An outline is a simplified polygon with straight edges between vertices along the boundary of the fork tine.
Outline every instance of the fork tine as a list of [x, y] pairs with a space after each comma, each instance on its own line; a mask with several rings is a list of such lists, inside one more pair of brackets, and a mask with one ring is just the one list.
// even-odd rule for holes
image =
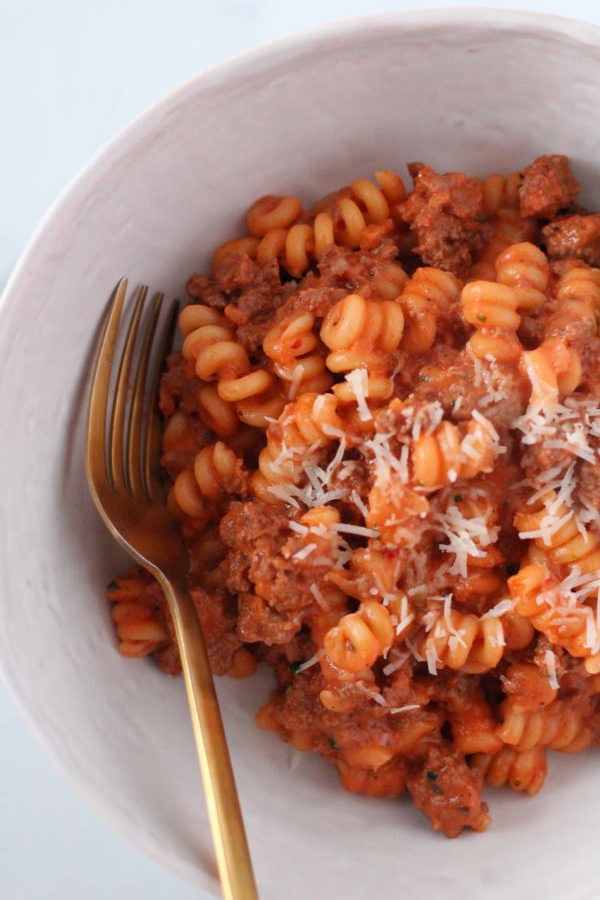
[[135, 376], [127, 439], [127, 476], [131, 489], [132, 494], [136, 496], [143, 492], [150, 498], [146, 490], [142, 467], [141, 455], [145, 392], [152, 346], [164, 295], [158, 292], [154, 295], [151, 313], [147, 322]]
[[105, 449], [106, 425], [109, 402], [110, 378], [122, 311], [128, 285], [128, 278], [121, 278], [114, 289], [110, 301], [93, 374], [88, 413], [86, 449], [86, 466], [88, 478], [94, 494], [109, 482], [113, 487], [112, 474], [107, 465]]
[[158, 346], [151, 375], [151, 389], [149, 397], [150, 415], [145, 435], [144, 458], [144, 471], [145, 489], [148, 497], [153, 500], [159, 500], [161, 493], [160, 480], [156, 472], [160, 449], [161, 433], [161, 420], [158, 411], [158, 402], [161, 378], [166, 358], [172, 344], [179, 306], [178, 300], [174, 300], [171, 304]]
[[115, 490], [129, 490], [126, 474], [126, 467], [124, 441], [126, 416], [128, 404], [129, 381], [132, 361], [139, 325], [148, 288], [143, 284], [137, 291], [134, 309], [127, 332], [125, 341], [118, 369], [112, 412], [109, 428], [108, 439], [112, 479]]

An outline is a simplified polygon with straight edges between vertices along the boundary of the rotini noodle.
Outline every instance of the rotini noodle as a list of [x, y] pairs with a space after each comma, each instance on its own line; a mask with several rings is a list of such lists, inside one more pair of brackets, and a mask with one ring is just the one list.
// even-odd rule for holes
[[325, 359], [325, 352], [321, 352], [318, 337], [314, 334], [315, 318], [313, 314], [307, 311], [298, 311], [291, 314], [269, 330], [263, 342], [263, 348], [266, 355], [274, 361], [276, 374], [297, 392], [312, 392], [321, 393], [327, 391], [331, 386], [333, 379], [326, 370]]
[[555, 294], [558, 305], [557, 311], [548, 323], [547, 334], [560, 334], [566, 326], [574, 324], [583, 328], [587, 333], [596, 334], [598, 329], [596, 313], [600, 306], [600, 269], [586, 267], [576, 264], [559, 277], [555, 290]]
[[497, 452], [497, 446], [490, 431], [479, 421], [472, 419], [467, 424], [463, 432], [449, 421], [442, 422], [432, 433], [423, 435], [415, 441], [411, 456], [415, 483], [430, 488], [436, 487], [463, 479], [472, 478], [481, 472], [491, 471]]
[[438, 616], [432, 629], [423, 643], [423, 655], [427, 658], [429, 653], [440, 667], [447, 666], [453, 669], [460, 669], [470, 674], [480, 674], [498, 665], [503, 654], [504, 642], [503, 624], [499, 618], [480, 619], [472, 614], [462, 614], [453, 608], [448, 617], [442, 615]]
[[519, 751], [531, 750], [536, 747], [547, 747], [567, 753], [579, 752], [589, 746], [593, 737], [590, 729], [583, 725], [581, 712], [567, 703], [557, 699], [547, 706], [537, 711], [524, 711], [515, 706], [515, 701], [510, 698], [503, 703], [503, 723], [499, 728], [498, 734], [505, 743], [515, 747]]
[[518, 209], [519, 203], [519, 187], [522, 181], [522, 175], [518, 172], [514, 172], [506, 178], [500, 173], [490, 174], [483, 182], [483, 190], [485, 211], [488, 216], [495, 216], [503, 209]]
[[324, 648], [329, 660], [336, 666], [350, 672], [361, 671], [372, 666], [377, 658], [387, 653], [395, 638], [395, 632], [389, 611], [378, 601], [367, 601], [361, 605], [357, 612], [343, 616], [336, 627], [330, 630], [325, 637]]
[[406, 286], [401, 296], [401, 302], [406, 316], [406, 328], [401, 348], [411, 355], [423, 354], [433, 345], [436, 335], [437, 321], [441, 313], [458, 301], [460, 294], [460, 282], [451, 274], [435, 268], [420, 267], [415, 273]]
[[523, 310], [537, 309], [545, 302], [550, 276], [550, 271], [547, 257], [540, 249], [530, 242], [524, 242], [509, 246], [505, 251], [498, 256], [495, 263], [498, 282], [512, 288], [515, 292], [517, 310]]
[[488, 281], [472, 281], [463, 288], [461, 299], [465, 320], [475, 327], [476, 331], [469, 340], [468, 345], [474, 356], [480, 359], [491, 358], [501, 363], [515, 362], [523, 351], [516, 334], [521, 320], [517, 312], [517, 298], [514, 290], [510, 287]]
[[141, 657], [153, 653], [167, 638], [162, 618], [153, 601], [147, 595], [148, 588], [151, 583], [145, 573], [135, 567], [131, 573], [116, 579], [107, 589], [107, 597], [111, 605], [111, 613], [119, 642], [118, 649], [121, 654], [128, 657]]
[[547, 761], [544, 749], [538, 746], [529, 749], [520, 751], [510, 746], [505, 746], [495, 754], [479, 754], [473, 757], [471, 763], [485, 778], [492, 787], [502, 787], [507, 785], [513, 790], [533, 795], [537, 794], [544, 784], [547, 771]]

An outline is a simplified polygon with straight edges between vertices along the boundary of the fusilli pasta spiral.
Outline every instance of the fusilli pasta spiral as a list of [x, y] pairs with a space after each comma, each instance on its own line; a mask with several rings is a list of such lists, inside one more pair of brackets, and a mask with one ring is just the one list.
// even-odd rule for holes
[[548, 288], [550, 273], [547, 257], [540, 248], [529, 242], [511, 245], [498, 256], [495, 263], [498, 282], [514, 289], [516, 297], [516, 308], [525, 310], [538, 309], [546, 300], [546, 293]]
[[592, 742], [592, 734], [589, 728], [583, 724], [581, 711], [560, 700], [556, 700], [547, 706], [537, 711], [525, 711], [520, 709], [513, 699], [510, 698], [503, 703], [503, 723], [499, 728], [498, 734], [505, 743], [515, 747], [519, 751], [529, 750], [535, 747], [547, 747], [567, 753], [579, 752]]
[[485, 778], [492, 787], [502, 787], [507, 784], [512, 790], [526, 793], [533, 796], [538, 793], [544, 783], [547, 771], [547, 763], [545, 751], [542, 747], [536, 746], [526, 750], [519, 750], [507, 745], [494, 754], [478, 754], [472, 758], [471, 763]]
[[488, 281], [472, 281], [463, 288], [461, 299], [465, 320], [477, 329], [469, 340], [468, 345], [474, 356], [481, 359], [492, 358], [501, 363], [515, 362], [523, 350], [515, 334], [520, 324], [520, 317], [517, 312], [517, 298], [515, 292], [511, 287]]
[[276, 374], [287, 383], [289, 392], [291, 385], [296, 393], [308, 391], [318, 393], [327, 391], [331, 386], [333, 379], [326, 370], [324, 350], [319, 346], [320, 342], [313, 330], [315, 323], [315, 316], [310, 311], [298, 311], [291, 314], [269, 330], [263, 342], [264, 353], [274, 362]]
[[600, 269], [587, 267], [576, 264], [560, 276], [556, 285], [555, 294], [558, 305], [555, 313], [550, 320], [546, 328], [546, 333], [550, 336], [554, 334], [563, 334], [566, 327], [574, 326], [579, 329], [583, 329], [584, 333], [596, 334], [598, 329], [596, 313], [600, 307]]
[[107, 597], [111, 605], [111, 614], [119, 642], [118, 649], [121, 654], [128, 657], [141, 657], [151, 654], [168, 638], [161, 615], [156, 603], [148, 594], [148, 589], [153, 583], [146, 573], [136, 567], [129, 573], [116, 579], [107, 589]]
[[480, 472], [490, 471], [497, 454], [497, 445], [490, 431], [479, 421], [471, 419], [462, 431], [450, 421], [443, 421], [432, 433], [421, 435], [414, 443], [411, 456], [415, 483], [430, 488], [438, 487], [462, 479], [472, 478]]
[[325, 635], [324, 648], [330, 661], [339, 668], [350, 672], [361, 671], [372, 666], [378, 657], [386, 654], [395, 639], [395, 631], [389, 611], [378, 601], [367, 601], [361, 605], [357, 612], [343, 616], [337, 625]]
[[479, 674], [495, 667], [503, 656], [504, 634], [501, 619], [497, 617], [482, 619], [470, 614], [462, 614], [453, 608], [448, 616], [439, 614], [423, 645], [423, 654], [427, 659], [430, 655], [440, 667], [447, 666], [452, 669], [459, 669], [471, 674]]
[[401, 296], [401, 303], [405, 314], [406, 326], [401, 348], [410, 354], [416, 355], [427, 352], [433, 344], [436, 336], [437, 322], [440, 315], [457, 303], [460, 293], [460, 282], [452, 275], [437, 268], [421, 267], [415, 273], [406, 286]]
[[518, 209], [519, 203], [519, 187], [522, 181], [522, 175], [518, 172], [513, 172], [507, 178], [499, 173], [494, 173], [484, 179], [483, 184], [484, 205], [487, 216], [494, 216], [504, 209]]

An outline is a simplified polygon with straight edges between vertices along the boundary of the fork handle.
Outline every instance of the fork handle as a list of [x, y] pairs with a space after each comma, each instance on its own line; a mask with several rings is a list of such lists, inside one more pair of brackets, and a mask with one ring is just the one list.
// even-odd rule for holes
[[182, 664], [193, 728], [224, 900], [258, 900], [258, 896], [229, 752], [204, 639], [196, 610], [188, 589], [183, 583], [171, 581], [164, 575], [159, 579], [169, 603]]

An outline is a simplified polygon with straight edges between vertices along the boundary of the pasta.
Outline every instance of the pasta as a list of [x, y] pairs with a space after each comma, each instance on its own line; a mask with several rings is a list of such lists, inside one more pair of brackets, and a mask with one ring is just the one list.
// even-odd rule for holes
[[379, 657], [389, 651], [395, 636], [395, 631], [390, 613], [380, 602], [368, 601], [361, 605], [357, 612], [343, 616], [335, 627], [328, 631], [324, 640], [324, 650], [332, 664], [346, 671], [361, 671], [371, 667]]
[[527, 750], [519, 751], [509, 746], [505, 746], [495, 754], [479, 754], [474, 757], [474, 766], [481, 772], [492, 787], [501, 787], [506, 784], [515, 791], [520, 791], [532, 795], [537, 794], [542, 787], [547, 773], [547, 762], [545, 753], [543, 748], [537, 746]]
[[425, 641], [422, 652], [426, 659], [433, 655], [434, 664], [461, 670], [469, 674], [479, 674], [497, 666], [502, 657], [505, 643], [502, 623], [499, 618], [480, 619], [472, 614], [461, 614], [452, 609], [448, 617], [439, 616]]
[[462, 431], [451, 422], [445, 421], [428, 434], [421, 435], [414, 443], [411, 456], [415, 483], [429, 488], [451, 483], [459, 479], [472, 478], [480, 472], [491, 471], [495, 455], [494, 436], [487, 427], [473, 418]]
[[473, 280], [477, 279], [494, 280], [496, 276], [496, 261], [502, 252], [512, 245], [535, 240], [537, 233], [537, 228], [534, 220], [523, 217], [518, 209], [507, 206], [501, 206], [495, 214], [491, 224], [491, 235], [482, 253], [471, 269], [470, 276]]
[[156, 601], [147, 595], [148, 582], [141, 569], [136, 568], [125, 578], [118, 578], [107, 588], [107, 598], [112, 605], [111, 613], [119, 643], [119, 652], [126, 657], [141, 657], [153, 652], [165, 642], [167, 634], [161, 617], [158, 613]]
[[586, 748], [592, 741], [592, 732], [583, 724], [581, 711], [558, 700], [538, 711], [525, 711], [514, 708], [514, 703], [507, 699], [503, 712], [504, 721], [498, 733], [503, 742], [521, 751], [531, 750], [536, 747], [549, 747], [565, 752], [577, 752]]
[[559, 276], [556, 291], [556, 298], [558, 302], [557, 310], [550, 322], [549, 335], [560, 334], [567, 329], [574, 327], [584, 333], [596, 334], [597, 330], [596, 312], [600, 303], [600, 277], [597, 269], [582, 266], [576, 262]]
[[288, 397], [292, 399], [300, 392], [326, 392], [331, 386], [334, 380], [326, 367], [325, 352], [320, 352], [319, 340], [313, 332], [315, 321], [314, 315], [308, 311], [299, 311], [288, 316], [269, 331], [263, 342], [264, 353], [274, 362], [275, 373], [286, 383]]
[[[543, 787], [549, 751], [576, 753], [599, 741], [600, 651], [600, 271], [600, 251], [563, 216], [577, 206], [578, 187], [562, 156], [541, 157], [519, 172], [479, 179], [411, 163], [412, 190], [389, 169], [359, 178], [306, 208], [296, 195], [261, 196], [246, 213], [247, 231], [215, 249], [210, 276], [194, 274], [187, 285], [192, 302], [180, 313], [181, 349], [171, 354], [160, 390], [167, 509], [180, 529], [189, 553], [188, 581], [215, 674], [243, 678], [265, 661], [274, 671], [275, 689], [256, 717], [259, 727], [274, 732], [299, 752], [315, 751], [335, 766], [346, 790], [381, 798], [408, 794], [436, 829], [453, 838], [466, 828], [482, 832], [490, 822], [482, 782], [532, 795]], [[135, 567], [111, 584], [107, 593], [121, 654], [132, 657], [153, 655], [165, 673], [181, 673], [171, 617], [159, 587], [149, 574]]]
[[523, 176], [517, 172], [513, 172], [506, 178], [500, 173], [495, 173], [487, 177], [484, 181], [483, 189], [484, 205], [485, 211], [488, 216], [496, 216], [500, 210], [509, 209], [518, 209], [519, 203], [519, 195], [518, 190]]
[[536, 309], [544, 303], [550, 276], [550, 271], [547, 257], [540, 248], [528, 242], [513, 244], [497, 257], [495, 264], [498, 282], [513, 288], [515, 292], [517, 309]]
[[403, 343], [403, 349], [410, 354], [422, 354], [433, 345], [435, 339], [438, 319], [441, 313], [457, 301], [459, 297], [459, 286], [456, 278], [440, 269], [421, 267], [415, 273], [402, 292], [402, 302], [407, 321], [406, 332]]
[[464, 287], [461, 298], [465, 320], [475, 327], [476, 331], [469, 340], [468, 347], [475, 356], [481, 359], [491, 357], [498, 362], [505, 363], [514, 362], [520, 355], [522, 348], [516, 336], [516, 332], [520, 323], [520, 317], [516, 310], [518, 303], [515, 291], [508, 286], [493, 282], [483, 281], [474, 281]]

